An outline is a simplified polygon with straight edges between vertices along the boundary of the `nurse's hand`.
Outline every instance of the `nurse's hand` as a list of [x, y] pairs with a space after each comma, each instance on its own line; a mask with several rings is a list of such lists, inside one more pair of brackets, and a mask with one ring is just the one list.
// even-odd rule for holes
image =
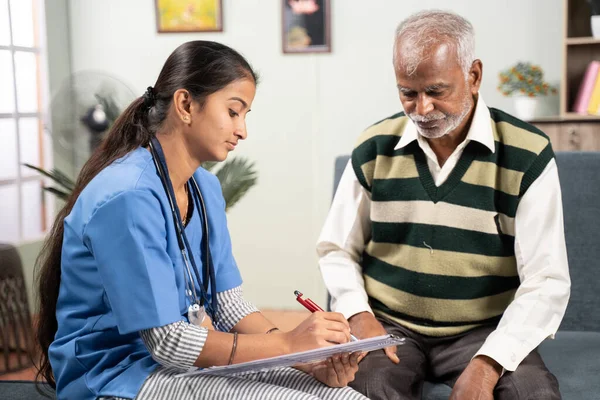
[[356, 372], [358, 371], [358, 364], [360, 360], [367, 353], [358, 352], [350, 353], [345, 353], [336, 355], [323, 362], [305, 365], [295, 367], [309, 374], [321, 382], [331, 387], [344, 387], [354, 380]]
[[330, 346], [337, 343], [345, 343], [350, 341], [350, 329], [349, 324], [342, 314], [331, 312], [314, 312], [293, 330], [282, 334], [286, 336], [289, 351], [292, 353]]

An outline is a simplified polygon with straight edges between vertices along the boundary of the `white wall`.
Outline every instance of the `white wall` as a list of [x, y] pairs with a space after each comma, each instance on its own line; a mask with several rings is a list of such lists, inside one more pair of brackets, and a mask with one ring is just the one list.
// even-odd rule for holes
[[391, 49], [395, 27], [406, 16], [424, 8], [450, 8], [471, 20], [477, 32], [477, 52], [484, 64], [484, 80], [482, 93], [488, 104], [512, 111], [511, 103], [495, 90], [498, 71], [521, 59], [541, 64], [551, 82], [558, 82], [561, 68], [562, 0], [507, 0], [500, 2], [473, 0], [372, 0], [333, 0], [333, 53], [318, 55], [282, 55], [281, 50], [280, 2], [276, 0], [224, 0], [224, 33], [197, 34], [156, 34], [154, 2], [149, 0], [70, 0], [71, 14], [73, 70], [99, 69], [119, 76], [141, 95], [146, 87], [153, 84], [164, 61], [173, 49], [184, 41], [202, 39], [219, 41], [232, 46], [245, 55], [263, 77], [248, 121], [249, 137], [236, 153], [258, 161], [259, 183], [229, 214], [229, 223], [236, 257], [244, 278], [247, 297], [262, 308], [298, 308], [291, 293], [297, 288], [323, 304], [325, 293], [316, 264], [314, 245], [327, 212], [332, 192], [334, 156], [351, 152], [352, 144], [363, 128], [384, 117], [400, 110], [391, 63]]

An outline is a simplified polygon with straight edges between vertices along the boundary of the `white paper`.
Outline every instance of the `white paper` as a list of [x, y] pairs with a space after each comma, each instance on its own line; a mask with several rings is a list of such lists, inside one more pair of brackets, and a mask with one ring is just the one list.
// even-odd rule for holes
[[341, 353], [350, 353], [360, 351], [371, 351], [381, 349], [389, 346], [404, 344], [405, 339], [397, 336], [390, 334], [331, 346], [307, 351], [253, 361], [237, 364], [200, 369], [196, 369], [175, 376], [180, 377], [200, 374], [223, 375], [228, 375], [252, 372], [258, 372], [281, 367], [287, 367], [299, 364], [316, 362], [325, 360], [333, 355]]

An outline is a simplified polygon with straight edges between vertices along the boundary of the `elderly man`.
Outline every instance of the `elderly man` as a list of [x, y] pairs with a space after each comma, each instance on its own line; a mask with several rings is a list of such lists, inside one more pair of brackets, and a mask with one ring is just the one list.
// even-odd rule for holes
[[404, 111], [370, 126], [359, 138], [343, 176], [317, 246], [322, 274], [332, 298], [332, 308], [348, 317], [354, 335], [363, 338], [392, 333], [406, 337], [406, 344], [367, 355], [352, 386], [372, 399], [420, 399], [424, 380], [443, 382], [453, 387], [452, 399], [560, 399], [557, 379], [548, 371], [536, 349], [543, 340], [554, 335], [564, 314], [571, 289], [564, 236], [561, 196], [556, 164], [549, 139], [540, 130], [499, 110], [487, 107], [479, 93], [482, 77], [482, 62], [474, 57], [474, 32], [470, 23], [456, 14], [430, 10], [409, 17], [397, 29], [393, 60], [400, 101]]

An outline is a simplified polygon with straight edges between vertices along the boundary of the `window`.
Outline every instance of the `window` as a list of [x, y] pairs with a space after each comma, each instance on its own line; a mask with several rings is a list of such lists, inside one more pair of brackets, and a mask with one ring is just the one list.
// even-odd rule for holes
[[44, 12], [42, 0], [0, 0], [0, 242], [17, 243], [40, 239], [47, 230], [53, 215], [53, 198], [43, 190], [45, 180], [34, 171], [22, 165], [26, 163], [48, 169], [52, 164], [52, 154], [49, 139], [44, 129], [45, 104], [47, 103], [47, 87], [46, 60], [44, 50]]

